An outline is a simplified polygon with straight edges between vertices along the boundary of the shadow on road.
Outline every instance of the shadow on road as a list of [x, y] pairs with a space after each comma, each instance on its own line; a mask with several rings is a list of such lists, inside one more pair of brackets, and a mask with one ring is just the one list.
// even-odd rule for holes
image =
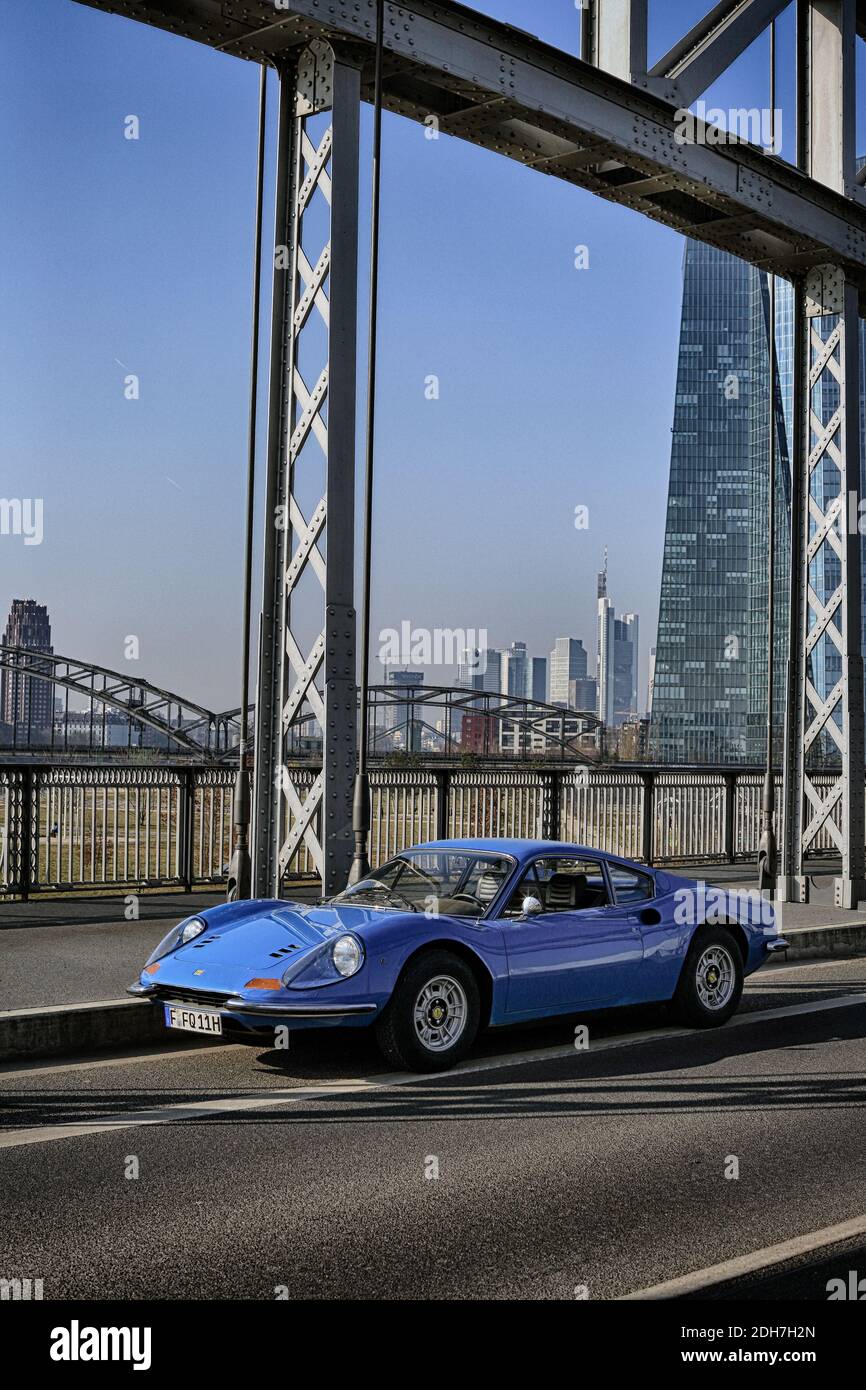
[[[829, 1112], [862, 1107], [866, 1101], [866, 1075], [809, 1068], [809, 1051], [827, 1042], [863, 1039], [863, 1006], [854, 1005], [834, 1011], [756, 1022], [754, 1026], [692, 1033], [592, 1053], [592, 1030], [589, 1050], [558, 1057], [521, 1062], [471, 1074], [441, 1074], [379, 1091], [340, 1092], [286, 1108], [186, 1118], [184, 1124], [335, 1124], [482, 1119], [486, 1121], [541, 1117], [573, 1118], [600, 1115], [812, 1110]], [[152, 1109], [153, 1114], [198, 1102], [268, 1094], [287, 1082], [289, 1069], [295, 1086], [304, 1067], [300, 1048], [289, 1054], [271, 1051], [260, 1054], [248, 1072], [242, 1068], [235, 1085], [213, 1087], [208, 1058], [197, 1058], [202, 1084], [172, 1085], [167, 1065], [159, 1088], [125, 1085], [122, 1090], [100, 1087], [98, 1069], [81, 1074], [90, 1083], [79, 1089], [5, 1089], [0, 1120], [7, 1128], [99, 1123]], [[688, 1074], [767, 1054], [777, 1054], [781, 1048], [791, 1055], [784, 1073], [730, 1075], [719, 1069], [699, 1079]], [[367, 1039], [351, 1048], [353, 1067], [342, 1076], [370, 1077], [363, 1053], [373, 1044]], [[309, 1055], [319, 1063], [313, 1085], [326, 1085], [327, 1044]], [[340, 1053], [341, 1040], [327, 1039]], [[256, 1075], [268, 1082], [256, 1088]], [[560, 1044], [570, 1035], [560, 1031]]]

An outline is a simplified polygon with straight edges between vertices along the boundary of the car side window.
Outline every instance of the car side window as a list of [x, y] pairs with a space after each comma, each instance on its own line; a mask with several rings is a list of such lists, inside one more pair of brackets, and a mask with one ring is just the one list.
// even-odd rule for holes
[[511, 918], [523, 916], [523, 903], [525, 898], [530, 897], [538, 898], [543, 903], [543, 895], [539, 887], [534, 865], [532, 865], [521, 877], [503, 909], [503, 915]]
[[539, 898], [545, 913], [578, 911], [607, 906], [609, 899], [603, 870], [600, 861], [584, 858], [552, 856], [535, 860], [519, 882], [505, 910], [505, 916], [521, 917], [524, 897], [531, 896]]
[[654, 882], [650, 875], [608, 862], [608, 871], [617, 904], [630, 904], [654, 898]]

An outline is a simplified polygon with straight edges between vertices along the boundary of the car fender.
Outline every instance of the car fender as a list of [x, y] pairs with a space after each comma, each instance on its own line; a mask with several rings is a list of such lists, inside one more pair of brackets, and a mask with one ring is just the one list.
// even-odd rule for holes
[[479, 976], [486, 1013], [492, 1018], [503, 1012], [507, 985], [507, 960], [502, 929], [495, 924], [451, 917], [424, 917], [419, 923], [419, 913], [397, 917], [390, 916], [374, 927], [368, 926], [362, 934], [367, 955], [370, 993], [375, 996], [390, 995], [410, 961], [422, 951], [434, 949], [452, 950], [474, 968]]

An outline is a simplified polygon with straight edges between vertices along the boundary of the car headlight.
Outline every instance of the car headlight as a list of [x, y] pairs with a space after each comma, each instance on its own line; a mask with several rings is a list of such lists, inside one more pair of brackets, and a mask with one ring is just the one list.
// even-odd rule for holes
[[161, 959], [181, 945], [186, 944], [201, 934], [206, 929], [207, 923], [201, 919], [191, 918], [174, 926], [165, 936], [147, 959], [146, 966]]
[[180, 940], [182, 944], [186, 944], [202, 933], [206, 928], [206, 923], [200, 919], [192, 919], [185, 924], [180, 934]]
[[334, 943], [331, 953], [333, 963], [340, 976], [347, 977], [354, 975], [360, 968], [363, 963], [364, 955], [362, 945], [354, 936], [346, 935], [341, 937]]

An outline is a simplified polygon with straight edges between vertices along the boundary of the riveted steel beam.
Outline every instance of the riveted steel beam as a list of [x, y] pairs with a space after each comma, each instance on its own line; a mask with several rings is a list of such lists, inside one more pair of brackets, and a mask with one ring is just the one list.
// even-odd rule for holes
[[[640, 212], [696, 239], [724, 248], [767, 270], [789, 276], [826, 263], [841, 264], [862, 292], [866, 292], [866, 207], [745, 141], [682, 143], [674, 105], [649, 89], [650, 78], [629, 81], [448, 0], [409, 0], [386, 4], [384, 107], [423, 122], [433, 115], [447, 124], [449, 132]], [[292, 0], [278, 9], [271, 0], [78, 0], [89, 5], [157, 25], [253, 61], [279, 62], [316, 37], [351, 51], [362, 69], [362, 97], [372, 95], [375, 0], [356, 0], [351, 5], [312, 0]], [[639, 8], [627, 6], [630, 27]], [[862, 7], [857, 6], [856, 23], [862, 25]]]

